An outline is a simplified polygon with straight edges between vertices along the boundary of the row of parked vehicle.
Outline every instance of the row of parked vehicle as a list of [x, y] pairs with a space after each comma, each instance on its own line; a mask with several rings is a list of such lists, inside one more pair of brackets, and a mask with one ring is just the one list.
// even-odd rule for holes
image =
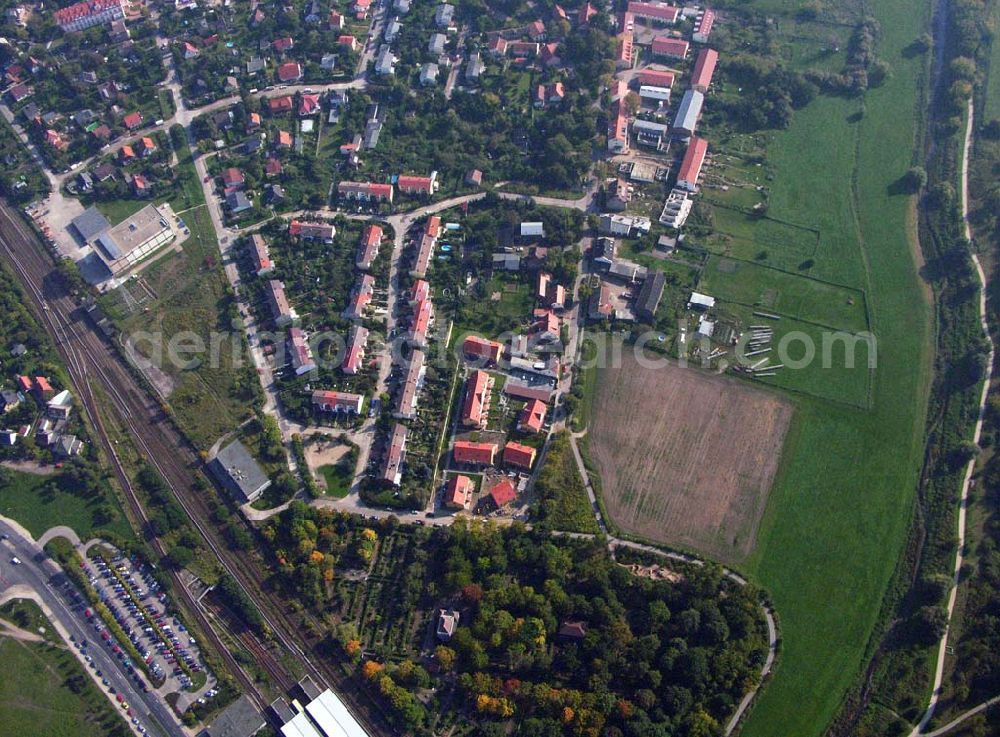
[[[190, 673], [199, 672], [202, 668], [197, 656], [195, 639], [186, 635], [186, 628], [175, 618], [171, 619], [166, 612], [167, 597], [143, 562], [116, 555], [109, 564], [100, 558], [94, 560], [93, 564], [98, 574], [93, 582], [100, 596], [144, 660], [154, 678], [161, 681], [171, 675], [176, 678], [182, 688], [190, 688], [192, 684]], [[181, 667], [180, 659], [188, 671]]]

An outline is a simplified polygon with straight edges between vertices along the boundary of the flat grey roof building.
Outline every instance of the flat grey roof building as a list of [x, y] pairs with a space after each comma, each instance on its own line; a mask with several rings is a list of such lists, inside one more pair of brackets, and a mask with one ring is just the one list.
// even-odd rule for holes
[[244, 502], [253, 502], [271, 485], [271, 481], [243, 444], [239, 441], [234, 441], [220, 451], [209, 465], [212, 470], [224, 485]]
[[80, 215], [73, 219], [71, 223], [83, 240], [88, 243], [103, 232], [107, 230], [111, 227], [110, 223], [105, 217], [95, 206], [91, 206]]
[[222, 711], [205, 731], [206, 737], [252, 737], [264, 727], [266, 723], [262, 715], [245, 694]]
[[700, 92], [688, 89], [685, 93], [678, 108], [674, 123], [674, 127], [675, 131], [692, 135], [694, 134], [701, 116], [704, 99], [704, 95]]

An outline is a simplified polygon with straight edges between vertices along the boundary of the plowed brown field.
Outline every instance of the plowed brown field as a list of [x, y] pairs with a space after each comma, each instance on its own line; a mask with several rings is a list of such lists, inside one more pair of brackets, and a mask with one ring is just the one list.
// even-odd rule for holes
[[784, 438], [793, 411], [790, 405], [772, 394], [749, 386], [739, 380], [672, 365], [662, 368], [644, 367], [626, 350], [620, 367], [600, 370], [588, 445], [602, 480], [603, 496], [609, 515], [621, 529], [654, 541], [689, 548], [732, 563], [743, 559], [751, 552], [770, 486], [778, 467]]

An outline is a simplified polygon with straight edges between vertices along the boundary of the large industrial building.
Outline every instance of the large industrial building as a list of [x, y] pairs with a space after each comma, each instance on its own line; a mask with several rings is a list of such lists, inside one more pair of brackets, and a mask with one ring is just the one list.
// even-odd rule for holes
[[243, 444], [237, 440], [222, 449], [209, 464], [209, 468], [231, 493], [235, 495], [240, 503], [254, 502], [271, 485], [271, 481]]
[[72, 221], [72, 226], [83, 241], [92, 246], [112, 275], [116, 276], [131, 268], [155, 253], [174, 239], [175, 235], [164, 215], [154, 205], [148, 205], [113, 227], [93, 206]]
[[281, 699], [271, 705], [271, 709], [283, 724], [279, 731], [283, 737], [370, 737], [366, 731], [338, 696], [329, 689], [320, 690], [313, 680], [307, 676], [296, 686], [302, 695], [304, 704], [298, 699], [293, 700], [290, 706]]

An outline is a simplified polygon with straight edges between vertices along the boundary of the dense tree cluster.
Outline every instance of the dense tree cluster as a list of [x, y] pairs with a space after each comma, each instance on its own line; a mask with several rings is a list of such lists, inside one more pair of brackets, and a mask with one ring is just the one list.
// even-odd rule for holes
[[735, 55], [724, 64], [727, 78], [739, 84], [744, 92], [736, 98], [722, 103], [723, 111], [744, 130], [751, 131], [766, 128], [786, 129], [790, 124], [794, 110], [803, 107], [813, 100], [818, 92], [818, 86], [801, 74], [787, 70], [771, 61], [755, 56]]
[[[602, 541], [555, 538], [516, 525], [506, 528], [460, 521], [449, 527], [392, 532], [391, 525], [376, 532], [357, 518], [296, 504], [263, 528], [278, 561], [281, 581], [312, 607], [334, 602], [336, 589], [319, 572], [368, 564], [365, 545], [412, 536], [405, 582], [385, 606], [401, 609], [406, 622], [418, 611], [432, 622], [441, 606], [460, 612], [459, 624], [449, 642], [433, 645], [423, 658], [400, 658], [391, 652], [360, 662], [361, 645], [353, 619], [331, 626], [345, 653], [359, 664], [359, 673], [404, 727], [423, 733], [427, 716], [450, 704], [476, 719], [479, 734], [500, 734], [514, 719], [521, 734], [537, 737], [574, 737], [715, 734], [759, 673], [767, 647], [756, 590], [735, 585], [715, 566], [683, 568], [673, 583], [638, 576], [612, 559]], [[579, 632], [559, 633], [567, 622], [582, 623]], [[427, 687], [437, 687], [436, 699], [428, 703]]]

